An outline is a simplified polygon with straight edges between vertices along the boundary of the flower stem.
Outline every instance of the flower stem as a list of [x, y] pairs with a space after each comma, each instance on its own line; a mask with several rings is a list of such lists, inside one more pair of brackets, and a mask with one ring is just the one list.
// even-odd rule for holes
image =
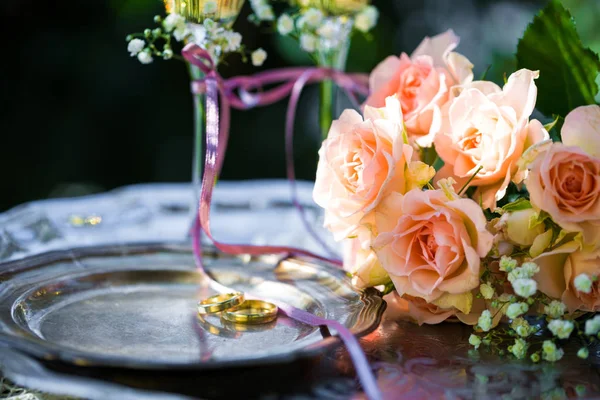
[[320, 125], [322, 141], [326, 139], [332, 123], [333, 121], [333, 111], [334, 103], [333, 105], [334, 93], [334, 83], [330, 80], [324, 80], [320, 85]]

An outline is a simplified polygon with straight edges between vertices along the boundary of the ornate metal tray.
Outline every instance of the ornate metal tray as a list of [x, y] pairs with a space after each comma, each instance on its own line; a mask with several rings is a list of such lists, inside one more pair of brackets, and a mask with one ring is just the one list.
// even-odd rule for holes
[[[312, 353], [334, 343], [334, 337], [324, 338], [320, 329], [307, 326], [282, 316], [270, 324], [253, 326], [228, 324], [217, 317], [198, 318], [196, 305], [199, 300], [216, 293], [204, 285], [195, 267], [191, 253], [184, 246], [155, 244], [93, 247], [47, 253], [4, 264], [0, 276], [0, 340], [15, 349], [44, 360], [57, 360], [82, 366], [119, 367], [146, 369], [200, 369], [282, 362]], [[376, 290], [360, 293], [354, 290], [344, 272], [330, 266], [294, 259], [282, 261], [273, 256], [257, 258], [229, 257], [205, 249], [205, 261], [211, 274], [224, 285], [245, 292], [277, 299], [318, 315], [342, 322], [358, 335], [368, 332], [378, 325], [385, 304]]]

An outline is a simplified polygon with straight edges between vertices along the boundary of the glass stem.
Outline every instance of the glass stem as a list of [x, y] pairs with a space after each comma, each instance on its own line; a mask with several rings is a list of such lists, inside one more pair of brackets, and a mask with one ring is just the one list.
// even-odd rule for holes
[[[192, 170], [192, 184], [194, 195], [194, 202], [191, 208], [192, 222], [196, 217], [199, 202], [204, 161], [203, 145], [204, 141], [205, 119], [205, 94], [193, 94], [194, 100], [194, 132]], [[188, 64], [189, 72], [191, 80], [198, 80], [204, 78], [204, 73], [196, 66]]]
[[[337, 109], [338, 103], [338, 89], [332, 80], [325, 80], [320, 85], [320, 106], [319, 110], [320, 116], [320, 124], [321, 136], [324, 141], [327, 137], [333, 120], [337, 118], [340, 110]], [[349, 47], [350, 47], [350, 38], [351, 26], [348, 26], [345, 33], [345, 38], [340, 48], [324, 52], [318, 55], [318, 63], [320, 67], [331, 68], [341, 71], [345, 70]]]

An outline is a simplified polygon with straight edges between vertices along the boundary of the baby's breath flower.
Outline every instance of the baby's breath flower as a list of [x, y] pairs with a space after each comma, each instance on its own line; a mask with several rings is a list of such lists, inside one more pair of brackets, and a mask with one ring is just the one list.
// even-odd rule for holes
[[513, 290], [514, 289], [516, 294], [522, 297], [527, 298], [535, 294], [537, 290], [537, 285], [536, 281], [532, 279], [520, 278], [512, 281]]
[[149, 64], [153, 62], [153, 58], [150, 52], [145, 50], [140, 52], [137, 55], [137, 57], [140, 63], [145, 64]]
[[173, 51], [169, 48], [165, 48], [163, 52], [163, 58], [164, 60], [168, 60], [172, 58], [173, 56]]
[[488, 283], [481, 284], [479, 288], [480, 292], [485, 299], [492, 299], [494, 295], [494, 290], [490, 284]]
[[570, 321], [556, 319], [551, 321], [548, 325], [548, 329], [552, 332], [554, 336], [556, 336], [560, 339], [567, 339], [570, 335], [574, 328], [574, 324]]
[[266, 0], [251, 0], [250, 2], [252, 10], [253, 10], [256, 17], [259, 21], [272, 21], [276, 18], [272, 8]]
[[133, 57], [139, 54], [144, 48], [146, 44], [147, 43], [143, 40], [135, 38], [131, 40], [128, 44], [127, 50], [129, 51], [131, 56]]
[[522, 337], [526, 337], [530, 335], [532, 330], [532, 328], [529, 324], [524, 318], [520, 317], [518, 317], [513, 320], [511, 324], [511, 328], [520, 336]]
[[530, 279], [532, 277], [540, 271], [539, 267], [536, 263], [532, 262], [526, 262], [521, 265], [521, 269], [523, 269]]
[[589, 336], [591, 336], [597, 334], [600, 330], [600, 314], [599, 314], [590, 319], [587, 320], [585, 326], [585, 334]]
[[500, 260], [499, 265], [499, 269], [502, 271], [507, 272], [511, 272], [517, 265], [517, 261], [514, 259], [510, 257], [506, 256], [503, 255]]
[[549, 340], [543, 342], [542, 349], [543, 353], [542, 355], [543, 359], [550, 362], [554, 362], [560, 360], [563, 356], [565, 352], [561, 349], [556, 347], [555, 343]]
[[185, 19], [184, 17], [180, 15], [175, 13], [170, 13], [163, 21], [163, 27], [166, 32], [172, 32], [172, 31], [182, 27], [182, 26], [185, 27]]
[[581, 347], [577, 353], [578, 358], [587, 359], [589, 355], [589, 350], [585, 347]]
[[288, 35], [290, 33], [294, 30], [294, 22], [292, 18], [287, 14], [284, 13], [279, 17], [277, 25], [277, 29], [279, 33], [280, 34], [284, 36]]
[[563, 316], [566, 310], [566, 305], [563, 303], [559, 301], [555, 300], [552, 300], [550, 304], [545, 306], [544, 309], [545, 314], [552, 318], [559, 318]]
[[478, 325], [482, 330], [486, 332], [490, 330], [491, 328], [492, 323], [492, 319], [491, 314], [489, 310], [484, 310], [478, 320]]
[[240, 48], [242, 40], [242, 35], [237, 32], [230, 31], [226, 31], [223, 35], [223, 36], [226, 41], [226, 45], [224, 49], [225, 52], [232, 52], [236, 51]]
[[518, 359], [524, 359], [527, 354], [528, 345], [526, 341], [520, 338], [517, 338], [511, 347], [510, 349], [511, 353]]
[[479, 336], [472, 334], [471, 334], [469, 338], [469, 343], [476, 349], [478, 349], [480, 347], [481, 343], [481, 339]]
[[369, 6], [355, 16], [355, 26], [359, 31], [363, 32], [367, 32], [371, 30], [376, 24], [379, 17], [379, 12], [377, 8], [373, 6]]
[[592, 281], [588, 275], [584, 273], [582, 273], [575, 278], [574, 281], [575, 288], [579, 291], [585, 293], [591, 293], [592, 285]]
[[310, 34], [302, 34], [300, 37], [300, 45], [303, 50], [309, 53], [316, 51], [318, 40], [314, 35]]
[[321, 38], [328, 39], [335, 39], [339, 33], [341, 28], [338, 22], [332, 19], [327, 19], [324, 24], [323, 24], [317, 29], [317, 33]]
[[508, 281], [512, 283], [514, 281], [518, 279], [526, 279], [530, 278], [530, 277], [527, 270], [523, 269], [524, 268], [517, 267], [512, 270], [512, 271], [508, 273], [507, 277]]
[[251, 54], [252, 64], [255, 66], [262, 66], [267, 57], [267, 54], [265, 50], [261, 48], [260, 48], [256, 50]]
[[522, 302], [517, 302], [519, 303], [514, 303], [509, 305], [506, 311], [506, 315], [511, 319], [514, 319], [527, 312], [529, 308], [529, 307], [526, 303]]
[[323, 14], [320, 9], [313, 8], [309, 8], [303, 15], [303, 23], [312, 28], [316, 28], [319, 27], [323, 19]]

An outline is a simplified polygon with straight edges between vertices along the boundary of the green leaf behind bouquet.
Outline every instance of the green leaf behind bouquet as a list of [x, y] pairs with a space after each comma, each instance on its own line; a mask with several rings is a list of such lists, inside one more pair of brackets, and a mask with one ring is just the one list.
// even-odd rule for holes
[[558, 0], [551, 0], [548, 4], [534, 19], [525, 32], [518, 45], [517, 54], [517, 65], [519, 69], [524, 68], [540, 71], [540, 76], [536, 83], [538, 88], [537, 109], [548, 116], [556, 115], [565, 116], [576, 107], [583, 105], [594, 104], [598, 89], [596, 78], [600, 70], [600, 62], [598, 55], [582, 44], [571, 15]]

